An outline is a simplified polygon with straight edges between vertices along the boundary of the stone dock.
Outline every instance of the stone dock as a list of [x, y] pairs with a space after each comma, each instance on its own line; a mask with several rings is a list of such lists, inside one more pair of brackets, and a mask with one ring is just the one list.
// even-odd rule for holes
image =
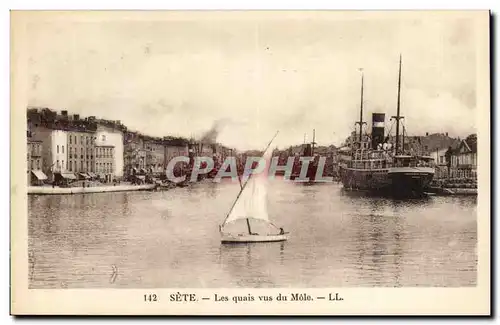
[[453, 195], [477, 195], [478, 193], [477, 188], [453, 188], [437, 187], [433, 187], [427, 192], [434, 195], [442, 196]]
[[147, 184], [143, 185], [126, 185], [104, 186], [82, 187], [60, 187], [38, 186], [28, 186], [28, 195], [51, 195], [74, 194], [99, 193], [112, 192], [152, 190], [156, 188], [156, 184]]

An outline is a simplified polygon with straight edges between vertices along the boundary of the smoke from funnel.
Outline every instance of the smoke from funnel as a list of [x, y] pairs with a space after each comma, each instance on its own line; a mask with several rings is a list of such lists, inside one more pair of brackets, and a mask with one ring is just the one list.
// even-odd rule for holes
[[221, 119], [216, 121], [215, 121], [210, 129], [202, 135], [199, 142], [203, 144], [215, 144], [217, 141], [218, 136], [222, 129], [225, 125], [227, 123], [227, 119]]

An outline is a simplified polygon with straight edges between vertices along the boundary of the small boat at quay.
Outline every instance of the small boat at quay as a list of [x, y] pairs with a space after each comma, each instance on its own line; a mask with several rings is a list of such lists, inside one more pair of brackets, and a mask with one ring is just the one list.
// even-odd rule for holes
[[[270, 220], [267, 208], [267, 172], [256, 175], [250, 175], [247, 181], [243, 185], [240, 177], [240, 190], [229, 212], [223, 222], [219, 227], [222, 243], [244, 243], [267, 242], [277, 242], [286, 241], [289, 237], [289, 232], [285, 232], [282, 228], [275, 226]], [[270, 161], [272, 150], [269, 149], [272, 142], [277, 135], [277, 132], [265, 150], [261, 160]]]

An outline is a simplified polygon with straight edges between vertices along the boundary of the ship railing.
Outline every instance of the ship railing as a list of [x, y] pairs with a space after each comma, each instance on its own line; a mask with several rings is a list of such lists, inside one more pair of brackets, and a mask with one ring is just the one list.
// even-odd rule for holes
[[392, 156], [390, 151], [382, 150], [369, 150], [359, 149], [354, 152], [353, 159], [356, 160], [381, 160], [388, 159]]

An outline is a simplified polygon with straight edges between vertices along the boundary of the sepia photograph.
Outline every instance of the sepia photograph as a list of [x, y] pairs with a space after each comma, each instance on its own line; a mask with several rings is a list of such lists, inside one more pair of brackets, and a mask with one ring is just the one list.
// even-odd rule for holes
[[[57, 306], [44, 306], [44, 298], [56, 293], [75, 300], [82, 291], [88, 305], [121, 314], [120, 308], [102, 307], [97, 291], [125, 297], [134, 288], [136, 304], [157, 303], [155, 313], [172, 313], [172, 303], [182, 301], [195, 313], [219, 313], [208, 308], [212, 304], [246, 313], [254, 305], [281, 303], [280, 315], [315, 311], [292, 301], [346, 306], [362, 293], [372, 290], [446, 290], [446, 297], [459, 298], [461, 290], [477, 296], [478, 310], [489, 312], [490, 151], [489, 11], [207, 11], [83, 12], [17, 11], [11, 12], [12, 132], [12, 205], [18, 213], [11, 215], [12, 269], [12, 304], [22, 313], [47, 310], [58, 314]], [[460, 303], [449, 300], [450, 308], [460, 313]], [[20, 295], [34, 295], [29, 306]], [[328, 313], [328, 306], [317, 313]]]

